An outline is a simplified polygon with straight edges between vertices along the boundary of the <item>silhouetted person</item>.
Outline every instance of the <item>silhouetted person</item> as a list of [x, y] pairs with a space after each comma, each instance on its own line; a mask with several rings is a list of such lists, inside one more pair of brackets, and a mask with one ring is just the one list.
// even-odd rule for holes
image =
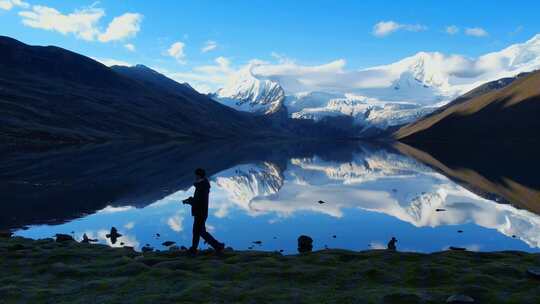
[[203, 169], [199, 168], [195, 170], [195, 176], [196, 180], [194, 184], [195, 190], [193, 197], [191, 197], [183, 201], [183, 203], [191, 205], [192, 216], [194, 217], [192, 246], [189, 250], [191, 254], [196, 254], [200, 238], [201, 237], [218, 252], [222, 252], [224, 248], [224, 244], [219, 242], [209, 233], [206, 230], [205, 224], [208, 216], [209, 194], [210, 188], [210, 184]]
[[107, 234], [106, 237], [111, 239], [111, 243], [114, 244], [116, 243], [118, 238], [122, 236], [122, 235], [118, 233], [116, 228], [114, 227], [112, 227], [110, 231], [110, 234]]
[[387, 249], [391, 251], [396, 251], [397, 249], [396, 242], [397, 244], [397, 239], [394, 237], [393, 236], [389, 242], [388, 241]]

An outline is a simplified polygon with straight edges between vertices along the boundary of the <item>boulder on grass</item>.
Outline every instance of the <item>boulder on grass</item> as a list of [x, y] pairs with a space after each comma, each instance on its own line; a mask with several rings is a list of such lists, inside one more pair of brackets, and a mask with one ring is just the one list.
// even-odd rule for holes
[[298, 251], [301, 253], [311, 252], [313, 248], [313, 239], [310, 237], [305, 235], [301, 235], [298, 239]]

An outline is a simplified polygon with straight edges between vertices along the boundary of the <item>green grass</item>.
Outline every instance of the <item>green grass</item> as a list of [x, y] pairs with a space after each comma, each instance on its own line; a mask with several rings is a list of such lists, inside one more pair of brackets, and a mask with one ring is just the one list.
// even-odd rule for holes
[[52, 240], [33, 240], [21, 238], [0, 239], [0, 303], [442, 303], [452, 294], [463, 293], [473, 297], [480, 303], [540, 303], [540, 281], [526, 275], [526, 268], [540, 266], [540, 255], [520, 252], [477, 253], [473, 252], [442, 252], [430, 254], [391, 252], [376, 250], [357, 252], [342, 250], [325, 250], [302, 255], [283, 256], [278, 253], [260, 252], [225, 252], [221, 257], [207, 251], [196, 257], [191, 257], [182, 252], [165, 252], [141, 254], [127, 249], [115, 249], [104, 246], [74, 243], [57, 243]]

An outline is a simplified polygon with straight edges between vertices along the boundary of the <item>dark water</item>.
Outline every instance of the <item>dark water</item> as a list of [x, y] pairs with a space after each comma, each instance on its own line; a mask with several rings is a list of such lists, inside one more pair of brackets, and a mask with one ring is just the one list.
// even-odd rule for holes
[[190, 242], [192, 219], [188, 208], [179, 202], [192, 194], [192, 172], [195, 167], [204, 166], [211, 175], [210, 217], [207, 224], [210, 231], [220, 240], [236, 249], [283, 250], [287, 253], [296, 252], [296, 238], [303, 233], [314, 238], [314, 248], [344, 248], [358, 250], [384, 247], [392, 235], [398, 239], [398, 249], [408, 251], [433, 252], [456, 246], [483, 251], [508, 250], [540, 251], [540, 217], [537, 213], [538, 187], [506, 177], [500, 180], [476, 170], [453, 164], [449, 167], [431, 154], [405, 146], [386, 146], [354, 142], [317, 142], [263, 144], [241, 143], [175, 144], [136, 144], [100, 145], [42, 151], [38, 150], [26, 151], [5, 147], [1, 163], [1, 203], [0, 228], [14, 229], [17, 235], [34, 238], [52, 237], [56, 233], [72, 234], [79, 240], [84, 233], [102, 243], [111, 243], [105, 236], [113, 225], [124, 235], [113, 246], [129, 245], [139, 249], [146, 244], [162, 250], [161, 243], [168, 240], [187, 246]]

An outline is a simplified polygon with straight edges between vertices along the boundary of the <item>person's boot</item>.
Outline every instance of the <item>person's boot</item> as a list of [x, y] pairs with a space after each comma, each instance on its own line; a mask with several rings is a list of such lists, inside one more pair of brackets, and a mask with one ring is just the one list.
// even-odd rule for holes
[[222, 254], [225, 248], [225, 244], [223, 243], [218, 242], [214, 248], [217, 254]]
[[188, 254], [191, 256], [196, 256], [197, 254], [197, 250], [196, 248], [190, 247], [188, 250]]

